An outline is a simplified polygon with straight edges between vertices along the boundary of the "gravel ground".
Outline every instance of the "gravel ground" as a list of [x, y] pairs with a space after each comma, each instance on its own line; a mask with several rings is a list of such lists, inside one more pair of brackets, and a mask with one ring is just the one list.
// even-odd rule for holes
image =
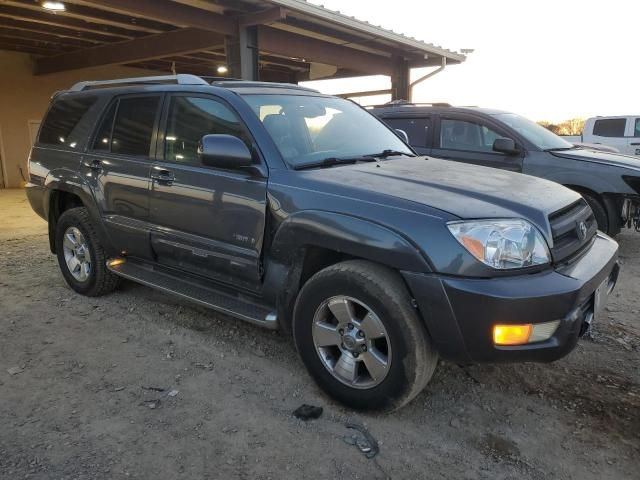
[[[0, 191], [0, 479], [238, 478], [243, 479], [358, 478], [501, 479], [514, 478], [637, 479], [640, 465], [640, 305], [640, 234], [625, 233], [619, 237], [624, 265], [619, 284], [602, 319], [595, 325], [594, 340], [583, 340], [570, 356], [552, 364], [486, 365], [464, 367], [442, 362], [428, 388], [404, 409], [389, 415], [359, 414], [339, 406], [324, 395], [308, 377], [288, 338], [190, 305], [147, 288], [127, 282], [113, 295], [95, 299], [80, 297], [66, 286], [48, 249], [45, 223], [32, 213], [22, 191]], [[343, 440], [353, 433], [344, 426], [349, 420], [364, 424], [380, 444], [380, 454], [371, 460]], [[302, 402], [325, 407], [321, 419], [303, 422], [290, 415]]]

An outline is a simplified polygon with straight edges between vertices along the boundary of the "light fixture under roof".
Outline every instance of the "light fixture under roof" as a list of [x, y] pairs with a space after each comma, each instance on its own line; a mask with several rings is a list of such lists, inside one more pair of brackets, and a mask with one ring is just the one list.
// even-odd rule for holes
[[228, 67], [224, 65], [221, 65], [217, 67], [217, 73], [220, 74], [226, 74], [228, 71]]
[[65, 11], [66, 9], [64, 3], [57, 1], [45, 1], [41, 4], [44, 9], [52, 11], [57, 12]]

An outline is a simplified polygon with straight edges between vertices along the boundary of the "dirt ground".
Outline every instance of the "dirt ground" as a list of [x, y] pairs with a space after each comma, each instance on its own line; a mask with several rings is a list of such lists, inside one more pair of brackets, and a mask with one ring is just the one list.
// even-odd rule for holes
[[[640, 234], [625, 233], [619, 237], [623, 266], [620, 282], [603, 317], [595, 326], [594, 340], [582, 340], [570, 356], [553, 364], [489, 365], [465, 367], [442, 362], [427, 389], [405, 408], [391, 415], [359, 414], [339, 406], [323, 394], [310, 379], [287, 338], [190, 305], [142, 286], [127, 283], [113, 295], [95, 299], [80, 297], [65, 285], [47, 245], [46, 224], [32, 213], [22, 191], [0, 191], [0, 479], [110, 479], [133, 478], [176, 479], [300, 479], [304, 478], [369, 479], [549, 479], [638, 479], [640, 460]], [[380, 444], [380, 455], [371, 460], [343, 440], [353, 433], [344, 426], [349, 420], [364, 424]], [[325, 407], [320, 419], [302, 423], [290, 413], [303, 402]]]

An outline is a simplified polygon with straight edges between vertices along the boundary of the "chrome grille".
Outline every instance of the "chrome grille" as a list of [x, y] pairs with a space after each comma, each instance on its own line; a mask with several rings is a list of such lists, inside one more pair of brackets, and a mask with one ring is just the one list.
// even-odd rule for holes
[[554, 261], [559, 262], [567, 259], [578, 252], [590, 242], [597, 230], [597, 224], [592, 211], [584, 199], [580, 200], [550, 215], [549, 220], [553, 237], [553, 247], [551, 251]]

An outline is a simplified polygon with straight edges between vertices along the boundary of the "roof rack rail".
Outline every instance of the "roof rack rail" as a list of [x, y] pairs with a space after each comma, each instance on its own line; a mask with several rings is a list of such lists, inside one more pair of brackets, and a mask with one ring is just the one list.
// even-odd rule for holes
[[114, 86], [132, 84], [150, 84], [169, 83], [173, 82], [180, 85], [210, 85], [207, 81], [198, 76], [190, 74], [180, 74], [176, 75], [139, 77], [110, 80], [96, 81], [85, 81], [74, 84], [69, 91], [73, 92], [77, 92], [92, 88]]

